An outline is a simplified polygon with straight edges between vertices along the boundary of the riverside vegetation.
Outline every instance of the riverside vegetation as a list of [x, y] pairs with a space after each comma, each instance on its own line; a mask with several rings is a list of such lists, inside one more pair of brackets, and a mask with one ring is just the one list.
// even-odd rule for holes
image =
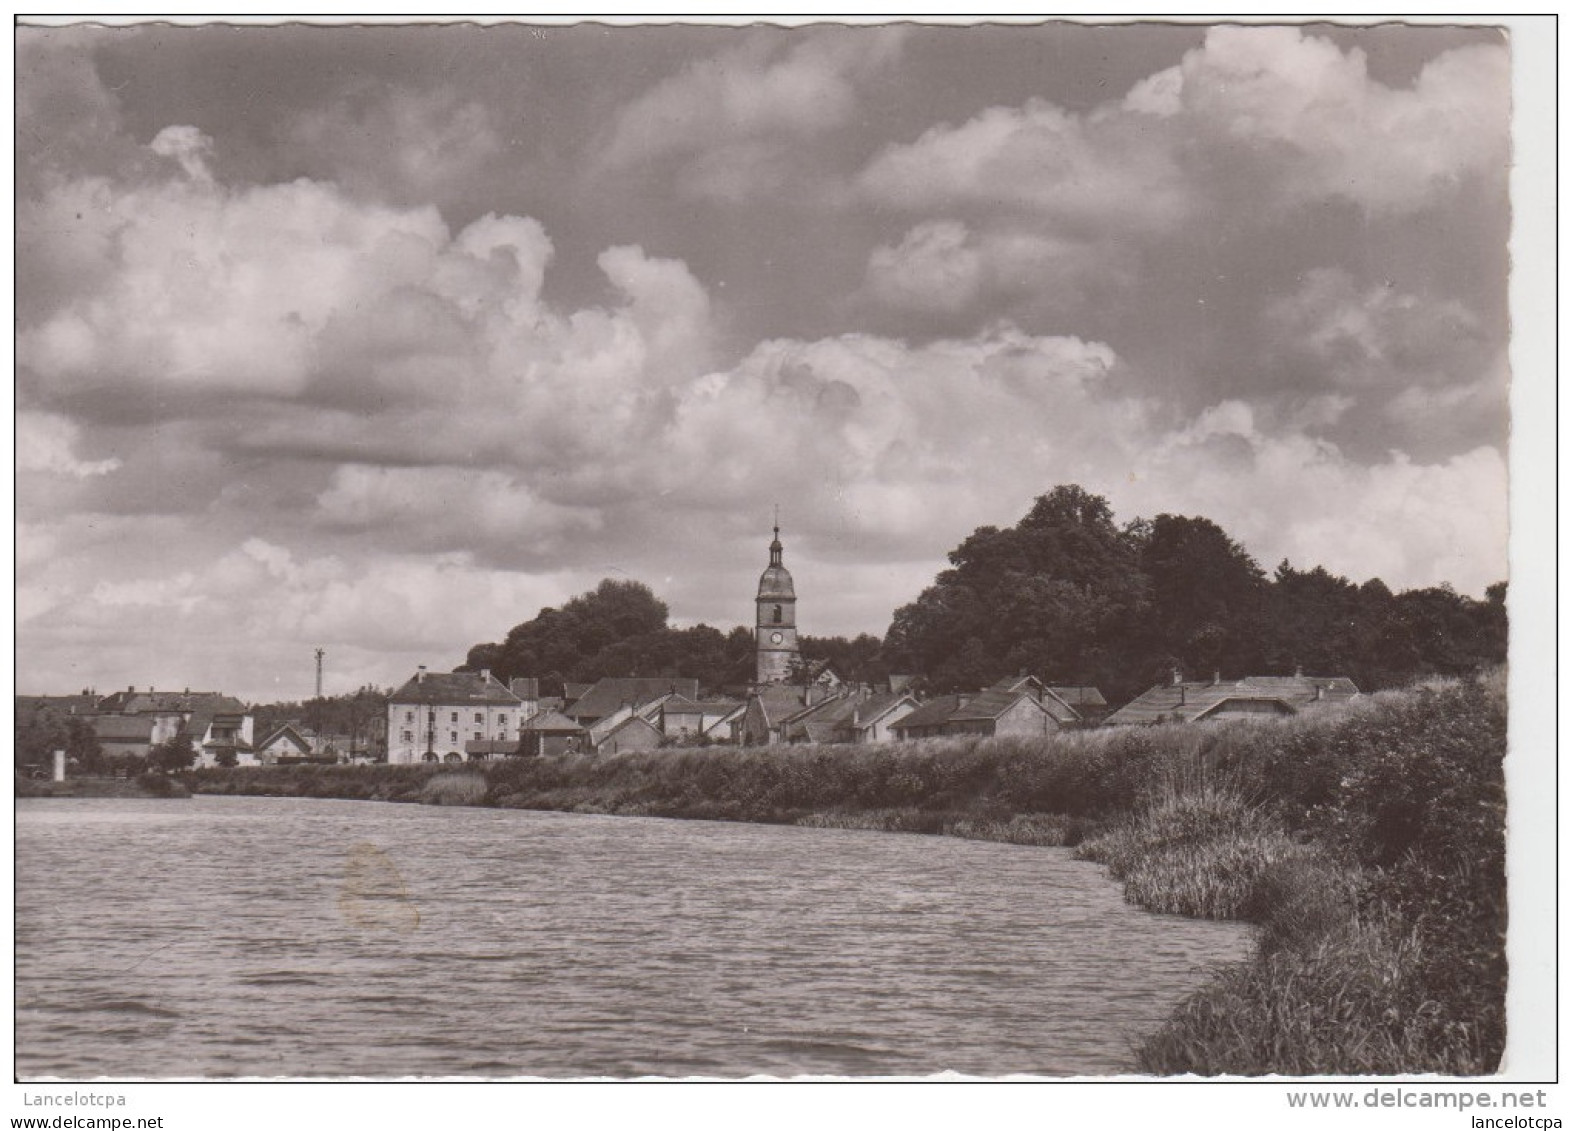
[[1106, 865], [1132, 902], [1157, 912], [1248, 921], [1258, 926], [1254, 958], [1222, 970], [1137, 1049], [1141, 1070], [1159, 1074], [1487, 1074], [1496, 1069], [1505, 1041], [1505, 676], [1500, 673], [1364, 697], [1320, 714], [1287, 719], [1068, 732], [1042, 739], [952, 739], [863, 747], [662, 750], [601, 758], [579, 755], [465, 766], [301, 767], [197, 771], [184, 777], [197, 792], [364, 799], [891, 830], [1061, 846]]

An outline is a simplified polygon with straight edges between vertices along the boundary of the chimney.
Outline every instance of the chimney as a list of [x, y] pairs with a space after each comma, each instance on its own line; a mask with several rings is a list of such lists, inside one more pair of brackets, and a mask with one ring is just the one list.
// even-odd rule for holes
[[970, 694], [959, 694], [957, 697], [957, 709], [962, 708], [968, 705], [972, 698]]
[[1179, 683], [1180, 696], [1179, 703], [1181, 706], [1186, 705], [1186, 695], [1187, 689], [1183, 683]]
[[1182, 670], [1176, 666], [1171, 670], [1171, 681], [1173, 686], [1180, 686], [1183, 682], [1183, 675]]
[[1295, 678], [1303, 678], [1303, 670], [1301, 665], [1297, 664], [1294, 673]]
[[489, 684], [491, 681], [491, 673], [489, 669], [481, 669], [479, 673], [483, 684]]
[[1324, 689], [1322, 685], [1318, 684], [1315, 686], [1314, 701], [1321, 701], [1324, 693]]
[[1219, 671], [1214, 670], [1212, 677], [1212, 685], [1217, 687], [1221, 682], [1221, 677]]
[[419, 665], [417, 669], [417, 674], [416, 679], [417, 683], [423, 683], [426, 675], [426, 665]]

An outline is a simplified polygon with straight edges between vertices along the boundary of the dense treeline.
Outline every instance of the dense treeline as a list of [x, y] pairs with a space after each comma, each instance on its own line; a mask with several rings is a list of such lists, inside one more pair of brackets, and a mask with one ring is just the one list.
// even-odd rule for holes
[[304, 727], [317, 734], [349, 735], [358, 738], [369, 738], [378, 731], [377, 724], [385, 719], [387, 700], [393, 691], [368, 684], [349, 694], [314, 698], [309, 700], [256, 705], [253, 709], [255, 738], [260, 742], [281, 724], [292, 723]]
[[[603, 677], [680, 676], [696, 678], [705, 690], [718, 693], [745, 687], [755, 675], [755, 643], [751, 629], [739, 626], [726, 633], [704, 624], [680, 629], [668, 625], [668, 607], [642, 582], [606, 579], [593, 591], [571, 599], [560, 608], [548, 608], [510, 630], [503, 641], [473, 646], [459, 671], [489, 670], [499, 678], [540, 677], [543, 695], [561, 695], [563, 682], [591, 682]], [[827, 661], [843, 679], [874, 681], [883, 677], [880, 640], [864, 634], [852, 640], [806, 636], [799, 639], [805, 662]]]
[[1208, 518], [1165, 515], [1116, 527], [1107, 501], [1076, 486], [1060, 486], [1040, 499], [1014, 528], [980, 527], [949, 555], [951, 565], [915, 601], [897, 610], [885, 641], [884, 662], [893, 670], [919, 673], [931, 691], [983, 686], [1003, 676], [1027, 670], [1054, 684], [1099, 685], [1111, 702], [1123, 702], [1180, 668], [1191, 678], [1305, 671], [1350, 676], [1365, 690], [1396, 686], [1428, 675], [1463, 675], [1506, 659], [1505, 582], [1491, 587], [1484, 601], [1462, 596], [1445, 586], [1393, 594], [1379, 579], [1357, 585], [1320, 567], [1300, 570], [1283, 561], [1269, 579], [1249, 554]]
[[572, 598], [560, 608], [544, 608], [534, 618], [513, 627], [501, 642], [474, 645], [459, 670], [490, 670], [497, 678], [540, 677], [543, 695], [561, 695], [563, 682], [590, 682], [603, 677], [677, 675], [697, 678], [707, 690], [748, 683], [754, 672], [754, 645], [751, 631], [739, 626], [727, 634], [704, 624], [680, 630], [667, 624], [668, 607], [640, 582], [605, 579], [594, 591]]
[[103, 753], [90, 721], [86, 717], [72, 714], [67, 709], [44, 705], [18, 697], [16, 704], [14, 766], [20, 772], [42, 771], [50, 768], [54, 750], [65, 750], [70, 763], [98, 770], [102, 763]]
[[[916, 600], [896, 610], [887, 637], [802, 637], [804, 661], [828, 661], [843, 680], [877, 682], [893, 672], [914, 675], [930, 693], [975, 688], [1026, 671], [1055, 684], [1099, 686], [1111, 703], [1122, 703], [1180, 668], [1192, 678], [1307, 672], [1350, 676], [1365, 691], [1397, 686], [1429, 675], [1463, 675], [1506, 660], [1505, 582], [1492, 586], [1484, 601], [1461, 595], [1446, 586], [1393, 593], [1377, 578], [1358, 585], [1318, 566], [1300, 570], [1283, 561], [1270, 576], [1228, 533], [1206, 518], [1164, 514], [1118, 526], [1105, 499], [1068, 484], [1048, 492], [1013, 528], [980, 527], [949, 554], [950, 566]], [[599, 587], [514, 627], [501, 642], [473, 646], [461, 671], [488, 668], [500, 677], [539, 676], [547, 694], [560, 693], [562, 681], [590, 681], [605, 676], [691, 675], [710, 691], [741, 687], [754, 675], [754, 642], [750, 629], [672, 628], [666, 605], [642, 583], [607, 579]]]

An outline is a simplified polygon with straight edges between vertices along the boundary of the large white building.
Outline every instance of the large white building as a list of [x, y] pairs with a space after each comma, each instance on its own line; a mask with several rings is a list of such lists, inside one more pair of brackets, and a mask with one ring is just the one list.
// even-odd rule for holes
[[387, 722], [388, 763], [396, 764], [483, 760], [518, 744], [522, 722], [536, 711], [535, 680], [515, 680], [512, 687], [494, 678], [489, 671], [472, 672], [430, 673], [423, 667], [389, 699]]

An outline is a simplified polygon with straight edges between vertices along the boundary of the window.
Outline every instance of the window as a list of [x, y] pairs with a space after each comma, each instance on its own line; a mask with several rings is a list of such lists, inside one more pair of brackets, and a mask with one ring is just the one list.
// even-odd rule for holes
[[452, 711], [450, 721], [453, 723], [457, 723], [459, 719], [459, 713], [456, 711]]
[[450, 742], [456, 744], [458, 740], [458, 735], [457, 731], [450, 731]]
[[782, 624], [783, 611], [781, 605], [775, 605], [773, 608], [772, 623], [777, 624]]
[[403, 742], [408, 743], [413, 741], [413, 732], [407, 729], [401, 732], [401, 738]]
[[414, 712], [411, 710], [406, 710], [404, 720], [407, 723], [412, 723], [414, 720]]
[[481, 731], [478, 730], [474, 732], [473, 737], [475, 741], [480, 741], [483, 739], [483, 735]]
[[475, 714], [474, 721], [477, 723], [484, 723], [484, 716], [482, 712], [476, 712]]

